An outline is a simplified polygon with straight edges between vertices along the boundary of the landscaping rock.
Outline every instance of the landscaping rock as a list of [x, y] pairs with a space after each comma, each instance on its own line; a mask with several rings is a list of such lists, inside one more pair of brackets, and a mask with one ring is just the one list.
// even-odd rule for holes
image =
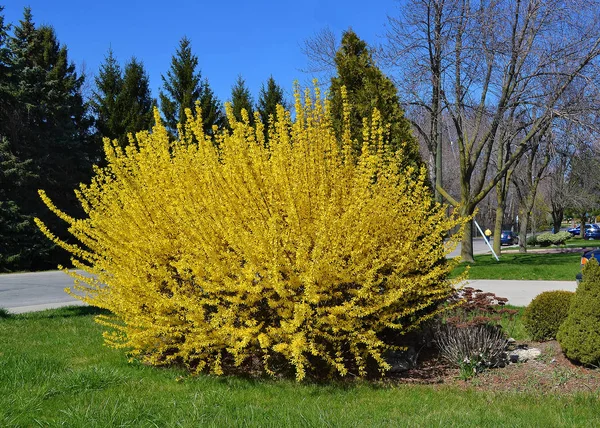
[[525, 362], [531, 359], [537, 358], [541, 353], [540, 349], [536, 348], [530, 348], [528, 349], [520, 348], [514, 350], [509, 353], [509, 359], [511, 363], [521, 362]]

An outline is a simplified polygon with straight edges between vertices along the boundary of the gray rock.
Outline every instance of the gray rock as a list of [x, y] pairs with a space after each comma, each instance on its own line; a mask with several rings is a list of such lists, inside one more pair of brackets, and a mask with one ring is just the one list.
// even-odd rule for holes
[[534, 359], [541, 355], [541, 350], [537, 348], [533, 348], [525, 349], [520, 348], [514, 350], [509, 353], [509, 359], [511, 363], [520, 362], [525, 362], [531, 359]]

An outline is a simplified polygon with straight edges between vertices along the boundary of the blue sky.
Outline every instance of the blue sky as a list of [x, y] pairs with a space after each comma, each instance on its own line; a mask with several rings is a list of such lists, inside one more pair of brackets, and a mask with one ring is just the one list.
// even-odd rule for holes
[[304, 83], [311, 78], [300, 70], [308, 64], [300, 49], [303, 41], [325, 27], [329, 27], [339, 36], [343, 30], [351, 26], [359, 36], [369, 43], [381, 43], [388, 15], [397, 14], [398, 4], [395, 0], [345, 1], [236, 1], [129, 1], [21, 0], [12, 0], [8, 3], [0, 1], [5, 7], [4, 13], [7, 22], [16, 24], [21, 18], [24, 6], [31, 6], [36, 25], [48, 24], [55, 28], [60, 42], [67, 45], [71, 61], [80, 66], [84, 63], [87, 74], [96, 74], [110, 46], [121, 64], [133, 56], [143, 61], [150, 78], [153, 97], [158, 97], [162, 74], [166, 74], [179, 41], [184, 35], [191, 39], [194, 53], [198, 56], [201, 75], [208, 78], [211, 86], [221, 101], [226, 101], [230, 95], [231, 87], [239, 74], [243, 76], [255, 99], [263, 82], [271, 75], [290, 94], [294, 79]]

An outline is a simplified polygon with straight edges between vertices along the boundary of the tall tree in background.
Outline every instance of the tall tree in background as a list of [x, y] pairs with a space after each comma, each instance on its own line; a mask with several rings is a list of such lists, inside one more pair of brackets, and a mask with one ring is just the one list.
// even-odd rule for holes
[[265, 84], [262, 84], [257, 103], [256, 108], [261, 118], [262, 123], [265, 125], [265, 138], [268, 138], [268, 125], [272, 117], [273, 123], [277, 120], [277, 105], [281, 105], [287, 108], [287, 104], [284, 97], [284, 91], [276, 82], [274, 78], [270, 75], [265, 88]]
[[190, 40], [185, 37], [180, 40], [179, 47], [171, 61], [171, 66], [166, 75], [162, 76], [164, 92], [160, 91], [160, 105], [167, 127], [172, 133], [176, 132], [178, 124], [185, 122], [185, 109], [190, 108], [193, 112], [198, 101], [202, 110], [204, 133], [211, 134], [213, 125], [223, 126], [225, 121], [221, 104], [210, 87], [207, 79], [201, 80], [201, 73], [196, 70], [198, 66], [198, 58], [192, 52]]
[[198, 58], [192, 53], [191, 42], [187, 37], [183, 37], [179, 42], [179, 46], [171, 61], [171, 66], [166, 75], [162, 77], [164, 92], [160, 91], [160, 103], [162, 112], [167, 126], [172, 132], [176, 132], [177, 124], [185, 122], [185, 109], [188, 108], [193, 110], [195, 106], [195, 102], [200, 99], [202, 90], [201, 77], [200, 71], [196, 71], [198, 64]]
[[75, 198], [73, 192], [78, 183], [87, 181], [91, 175], [91, 163], [96, 155], [96, 148], [89, 137], [90, 122], [81, 94], [83, 78], [76, 73], [74, 64], [69, 62], [67, 48], [59, 43], [53, 28], [46, 26], [36, 28], [30, 8], [26, 8], [23, 18], [6, 39], [6, 44], [2, 43], [2, 49], [8, 49], [10, 54], [3, 59], [2, 87], [3, 99], [9, 100], [7, 106], [2, 105], [0, 121], [0, 154], [3, 207], [0, 211], [3, 233], [11, 234], [6, 242], [17, 243], [4, 249], [3, 262], [9, 263], [0, 269], [39, 269], [55, 267], [58, 262], [67, 264], [68, 260], [66, 253], [54, 247], [37, 232], [31, 222], [32, 217], [38, 216], [57, 225], [59, 233], [67, 233], [63, 224], [56, 223], [37, 195], [37, 189], [42, 188], [52, 195], [58, 205], [73, 214], [76, 210]]
[[151, 96], [149, 79], [142, 62], [133, 57], [126, 65], [123, 72], [111, 49], [101, 67], [98, 75], [95, 80], [96, 86], [90, 103], [96, 117], [97, 139], [101, 145], [101, 138], [118, 139], [123, 146], [128, 143], [128, 134], [150, 129], [153, 122], [153, 107], [155, 103]]
[[410, 122], [405, 118], [397, 94], [397, 90], [392, 81], [384, 75], [375, 63], [366, 43], [357, 36], [351, 29], [343, 33], [341, 46], [336, 54], [335, 61], [337, 69], [337, 75], [332, 78], [330, 90], [332, 101], [332, 113], [334, 117], [334, 125], [338, 133], [342, 131], [343, 103], [341, 90], [342, 86], [346, 87], [348, 100], [353, 107], [350, 118], [353, 132], [352, 138], [357, 142], [356, 151], [360, 150], [362, 142], [362, 135], [360, 131], [362, 124], [362, 118], [370, 118], [374, 108], [378, 109], [382, 116], [382, 122], [390, 125], [390, 141], [396, 148], [404, 144], [407, 157], [412, 164], [421, 165], [422, 161], [419, 152], [417, 143], [412, 134]]
[[125, 66], [122, 82], [121, 90], [116, 99], [119, 112], [121, 116], [121, 124], [125, 134], [134, 134], [137, 132], [150, 129], [154, 121], [153, 116], [153, 108], [156, 102], [152, 99], [150, 89], [149, 78], [144, 68], [144, 64], [133, 57]]
[[231, 105], [234, 117], [238, 122], [242, 122], [242, 110], [246, 110], [249, 118], [250, 124], [254, 124], [254, 119], [253, 115], [254, 109], [252, 96], [242, 76], [240, 74], [232, 88], [231, 97]]
[[110, 48], [103, 64], [101, 64], [99, 72], [95, 79], [96, 88], [92, 93], [91, 105], [96, 117], [96, 127], [100, 138], [105, 137], [111, 140], [121, 138], [124, 134], [124, 130], [121, 123], [121, 113], [118, 109], [118, 104], [117, 100], [122, 90], [123, 83], [122, 70]]
[[[500, 0], [492, 2], [468, 2], [460, 0], [411, 0], [403, 3], [398, 24], [388, 36], [397, 40], [407, 39], [405, 44], [390, 44], [387, 54], [399, 67], [399, 81], [409, 81], [415, 72], [405, 66], [417, 58], [424, 68], [429, 67], [428, 76], [438, 73], [437, 78], [421, 80], [427, 87], [422, 93], [427, 95], [411, 101], [433, 116], [444, 110], [456, 139], [460, 161], [460, 194], [451, 194], [442, 186], [436, 186], [437, 190], [465, 216], [472, 216], [478, 205], [532, 147], [557, 116], [568, 117], [575, 106], [566, 95], [574, 82], [594, 97], [597, 92], [598, 60], [600, 53], [600, 32], [596, 18], [600, 3], [596, 0], [574, 0], [567, 3], [560, 0]], [[437, 8], [440, 33], [440, 63], [427, 61], [436, 50], [435, 26], [431, 28], [430, 11], [436, 6], [444, 6]], [[472, 227], [469, 223], [465, 229], [461, 246], [461, 255], [464, 261], [473, 261]], [[510, 142], [510, 149], [502, 158], [503, 165], [492, 172], [494, 154], [500, 146], [506, 148]], [[438, 94], [441, 106], [435, 109], [432, 94]], [[512, 132], [502, 132], [518, 121], [520, 125]], [[412, 21], [402, 19], [410, 16], [417, 17]], [[430, 141], [430, 146], [437, 146], [437, 141]], [[435, 138], [442, 134], [433, 132]], [[438, 115], [437, 124], [442, 122]], [[436, 81], [440, 87], [435, 89]]]
[[208, 79], [204, 79], [202, 83], [202, 89], [200, 99], [200, 105], [202, 112], [203, 132], [208, 135], [213, 135], [213, 126], [220, 128], [225, 126], [226, 120], [222, 105], [210, 87]]

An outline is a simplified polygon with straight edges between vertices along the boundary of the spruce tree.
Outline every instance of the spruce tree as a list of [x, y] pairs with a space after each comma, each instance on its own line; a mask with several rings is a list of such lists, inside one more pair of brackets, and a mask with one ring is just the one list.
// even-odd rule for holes
[[213, 126], [222, 127], [225, 125], [226, 121], [225, 115], [221, 103], [215, 95], [211, 88], [207, 79], [203, 80], [201, 88], [200, 105], [202, 112], [203, 131], [208, 135], [213, 135]]
[[253, 100], [250, 91], [247, 87], [245, 81], [241, 75], [239, 75], [236, 82], [232, 88], [231, 99], [230, 101], [234, 117], [238, 122], [242, 122], [242, 110], [246, 110], [249, 118], [250, 124], [254, 124], [254, 119], [253, 114], [254, 110], [253, 105]]
[[121, 113], [118, 109], [117, 99], [122, 90], [123, 84], [122, 72], [119, 64], [113, 53], [112, 49], [109, 49], [108, 53], [100, 67], [98, 75], [95, 79], [96, 88], [93, 92], [92, 98], [90, 103], [96, 117], [95, 125], [98, 132], [98, 137], [105, 137], [111, 139], [116, 139], [121, 138], [124, 134], [124, 129], [121, 122]]
[[121, 125], [124, 131], [123, 140], [125, 140], [128, 133], [134, 134], [143, 130], [149, 130], [153, 123], [153, 107], [155, 103], [151, 96], [149, 78], [144, 68], [143, 63], [135, 58], [132, 58], [125, 66], [121, 90], [117, 98], [117, 102], [118, 110], [121, 116]]
[[284, 97], [283, 89], [277, 84], [271, 75], [267, 81], [267, 85], [262, 84], [257, 103], [257, 110], [259, 113], [262, 122], [265, 126], [265, 137], [268, 138], [268, 128], [271, 116], [274, 122], [277, 120], [277, 105], [281, 105], [286, 108], [288, 107]]
[[[96, 149], [89, 138], [90, 121], [82, 97], [81, 89], [84, 79], [75, 72], [75, 66], [69, 61], [66, 47], [58, 42], [54, 29], [48, 26], [36, 28], [30, 8], [26, 8], [23, 17], [7, 40], [10, 61], [5, 66], [9, 79], [7, 91], [11, 102], [8, 112], [4, 111], [1, 117], [3, 138], [1, 151], [3, 168], [7, 165], [13, 166], [2, 173], [2, 179], [8, 183], [4, 191], [7, 204], [3, 205], [4, 215], [8, 216], [3, 230], [7, 233], [20, 232], [22, 237], [11, 242], [20, 242], [17, 247], [11, 247], [14, 254], [5, 254], [4, 262], [10, 257], [11, 269], [42, 269], [55, 267], [57, 262], [68, 263], [67, 254], [47, 243], [40, 235], [30, 231], [32, 226], [31, 217], [38, 216], [54, 223], [54, 220], [38, 196], [37, 190], [41, 188], [52, 194], [57, 204], [72, 214], [78, 215], [73, 189], [81, 182], [89, 180], [91, 173], [91, 164], [97, 155]], [[66, 234], [66, 227], [56, 221], [59, 235]], [[21, 257], [30, 252], [33, 247], [36, 251], [29, 257]]]
[[176, 52], [171, 61], [171, 67], [167, 72], [166, 76], [162, 76], [164, 92], [160, 91], [160, 103], [162, 112], [167, 126], [171, 132], [175, 133], [177, 128], [177, 124], [185, 122], [185, 108], [195, 109], [195, 102], [201, 98], [202, 92], [201, 76], [200, 72], [196, 70], [198, 66], [198, 57], [192, 53], [191, 42], [187, 37], [183, 37], [179, 43], [179, 47]]
[[373, 108], [377, 108], [382, 116], [383, 123], [390, 125], [390, 141], [394, 147], [399, 147], [404, 144], [408, 164], [421, 165], [422, 161], [418, 148], [418, 144], [411, 132], [410, 123], [405, 117], [398, 98], [396, 89], [392, 81], [378, 68], [366, 43], [357, 36], [351, 29], [343, 33], [341, 46], [336, 54], [335, 61], [337, 69], [337, 75], [332, 78], [330, 89], [335, 130], [340, 133], [342, 129], [343, 108], [341, 88], [345, 85], [349, 102], [353, 107], [350, 117], [353, 132], [352, 137], [358, 144], [354, 147], [358, 152], [362, 143], [362, 134], [357, 131], [361, 129], [362, 118], [371, 116]]

